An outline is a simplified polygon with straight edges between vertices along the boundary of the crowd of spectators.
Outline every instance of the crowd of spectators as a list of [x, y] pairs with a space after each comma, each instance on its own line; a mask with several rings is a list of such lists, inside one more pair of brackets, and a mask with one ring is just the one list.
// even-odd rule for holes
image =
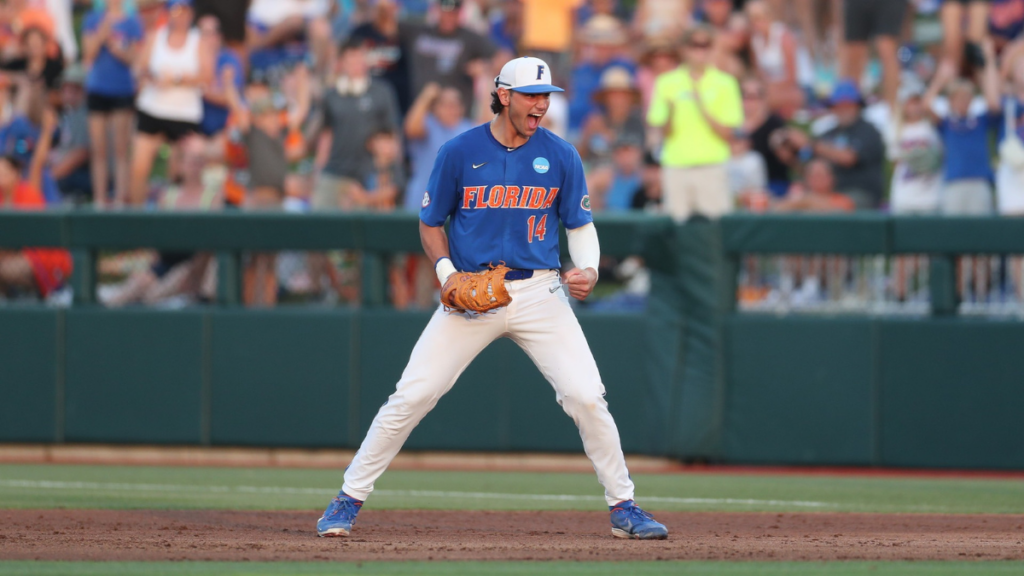
[[[416, 211], [440, 144], [490, 117], [491, 92], [502, 63], [515, 56], [536, 55], [548, 61], [565, 94], [553, 94], [544, 126], [576, 145], [584, 161], [594, 211], [662, 211], [680, 222], [696, 216], [713, 219], [730, 212], [887, 210], [907, 214], [1024, 214], [1024, 10], [1022, 0], [218, 0], [1, 0], [0, 5], [0, 206], [20, 208], [90, 204], [94, 208]], [[288, 258], [254, 254], [247, 257], [247, 294], [288, 287], [345, 294], [351, 254], [292, 255]], [[137, 302], [190, 285], [190, 294], [201, 294], [211, 274], [208, 254], [159, 254], [103, 298], [110, 304]], [[0, 295], [33, 285], [42, 296], [61, 284], [71, 265], [58, 253], [0, 252]], [[411, 256], [391, 264], [397, 304], [416, 302], [423, 263]], [[277, 296], [253, 296], [249, 300], [271, 304]]]

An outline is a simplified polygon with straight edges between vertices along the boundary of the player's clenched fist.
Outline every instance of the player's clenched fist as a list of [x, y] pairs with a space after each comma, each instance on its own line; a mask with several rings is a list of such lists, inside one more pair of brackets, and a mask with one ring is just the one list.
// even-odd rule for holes
[[584, 300], [589, 296], [597, 282], [598, 276], [595, 270], [590, 268], [581, 271], [577, 268], [574, 268], [563, 275], [563, 282], [568, 288], [570, 296], [579, 300]]

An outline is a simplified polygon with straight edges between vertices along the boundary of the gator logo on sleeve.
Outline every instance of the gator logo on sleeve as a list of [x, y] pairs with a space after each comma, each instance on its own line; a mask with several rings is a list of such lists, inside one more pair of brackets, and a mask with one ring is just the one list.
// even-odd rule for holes
[[425, 195], [424, 196], [422, 202], [422, 208], [426, 208], [430, 205], [431, 201], [429, 194], [429, 190], [423, 194]]
[[584, 195], [581, 201], [581, 208], [586, 211], [591, 211], [591, 204], [590, 200], [589, 195]]

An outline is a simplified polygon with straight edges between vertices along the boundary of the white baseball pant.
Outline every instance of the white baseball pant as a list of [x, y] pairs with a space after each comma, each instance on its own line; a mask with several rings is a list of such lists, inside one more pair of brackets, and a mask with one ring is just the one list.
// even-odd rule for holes
[[570, 306], [556, 271], [543, 271], [526, 280], [505, 282], [513, 301], [508, 306], [485, 314], [450, 313], [439, 307], [418, 340], [396, 389], [375, 417], [365, 438], [344, 476], [343, 493], [363, 501], [372, 493], [375, 482], [398, 453], [413, 429], [451, 387], [469, 364], [486, 346], [499, 337], [509, 337], [526, 352], [555, 390], [557, 401], [579, 428], [585, 451], [593, 464], [609, 505], [634, 498], [634, 487], [625, 464], [617, 428], [604, 399], [605, 389], [584, 334]]

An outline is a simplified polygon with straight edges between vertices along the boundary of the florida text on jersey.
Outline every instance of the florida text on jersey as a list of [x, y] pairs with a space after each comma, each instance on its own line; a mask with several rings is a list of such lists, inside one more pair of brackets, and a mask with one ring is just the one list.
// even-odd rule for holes
[[540, 128], [524, 145], [510, 150], [493, 137], [489, 124], [483, 124], [451, 140], [440, 149], [423, 201], [420, 217], [427, 226], [440, 227], [450, 216], [449, 243], [452, 260], [457, 270], [478, 271], [503, 261], [508, 267], [532, 270], [560, 269], [558, 225], [560, 220], [568, 229], [575, 229], [592, 222], [592, 218], [582, 162], [575, 148], [546, 129]]

